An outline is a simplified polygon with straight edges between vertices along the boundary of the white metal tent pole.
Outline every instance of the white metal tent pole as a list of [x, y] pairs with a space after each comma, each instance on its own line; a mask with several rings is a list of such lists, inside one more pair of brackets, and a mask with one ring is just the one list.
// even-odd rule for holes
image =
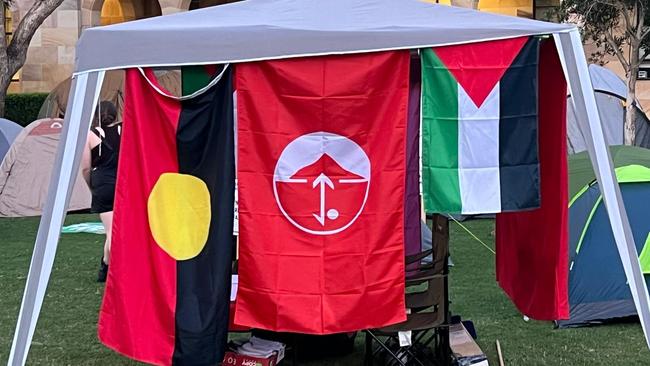
[[63, 129], [58, 147], [48, 191], [48, 196], [43, 211], [35, 244], [13, 341], [8, 361], [8, 366], [21, 366], [25, 364], [51, 272], [62, 225], [67, 209], [72, 190], [78, 174], [81, 154], [98, 97], [104, 75], [104, 71], [81, 74], [73, 78]]
[[572, 101], [577, 121], [586, 142], [587, 148], [598, 182], [612, 228], [617, 247], [640, 320], [648, 347], [650, 348], [650, 299], [640, 265], [636, 248], [620, 190], [614, 173], [612, 161], [604, 136], [580, 35], [577, 29], [568, 33], [554, 34], [555, 40], [572, 96]]

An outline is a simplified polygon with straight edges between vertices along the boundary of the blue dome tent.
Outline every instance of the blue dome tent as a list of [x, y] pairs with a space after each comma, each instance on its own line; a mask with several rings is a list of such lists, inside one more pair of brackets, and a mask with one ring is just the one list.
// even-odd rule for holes
[[11, 145], [16, 138], [22, 130], [21, 126], [9, 120], [0, 117], [0, 163], [8, 151]]
[[[570, 319], [556, 322], [560, 328], [600, 323], [611, 319], [632, 316], [637, 314], [621, 261], [618, 255], [612, 231], [599, 187], [591, 170], [588, 155], [584, 152], [572, 156], [569, 161], [570, 170], [569, 249], [569, 287]], [[640, 256], [641, 267], [647, 280], [650, 274], [650, 200], [650, 150], [627, 146], [611, 147], [616, 174], [635, 241], [637, 252]]]

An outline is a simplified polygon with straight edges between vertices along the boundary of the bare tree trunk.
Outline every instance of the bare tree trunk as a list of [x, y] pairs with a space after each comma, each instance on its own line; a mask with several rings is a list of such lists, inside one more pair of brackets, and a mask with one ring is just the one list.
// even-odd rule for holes
[[11, 77], [6, 77], [5, 75], [1, 75], [3, 76], [0, 76], [0, 118], [4, 117], [6, 109], [5, 102], [8, 88], [11, 81]]
[[4, 104], [7, 91], [13, 76], [25, 63], [28, 48], [33, 36], [37, 29], [43, 22], [64, 0], [39, 0], [34, 2], [13, 32], [12, 39], [8, 45], [5, 38], [5, 24], [4, 9], [8, 2], [4, 0], [0, 0], [0, 89], [0, 117], [4, 116], [5, 107]]
[[636, 101], [635, 90], [638, 68], [639, 67], [635, 67], [628, 79], [627, 84], [628, 90], [626, 102], [626, 108], [624, 130], [624, 145], [634, 145], [635, 141], [636, 133], [636, 128], [635, 124], [636, 118], [636, 107], [635, 105]]
[[624, 128], [624, 145], [635, 145], [636, 129], [635, 123], [636, 119], [636, 85], [640, 63], [639, 56], [639, 48], [640, 40], [633, 39], [631, 40], [630, 59], [630, 66], [627, 81], [627, 89], [628, 89], [626, 101], [626, 110]]

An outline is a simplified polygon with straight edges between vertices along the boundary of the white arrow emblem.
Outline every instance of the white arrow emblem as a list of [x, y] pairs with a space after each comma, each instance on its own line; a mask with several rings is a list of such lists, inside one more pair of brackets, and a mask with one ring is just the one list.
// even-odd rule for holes
[[[322, 172], [313, 182], [313, 187], [320, 186], [320, 210], [319, 214], [312, 214], [323, 227], [325, 224], [325, 201], [325, 187], [326, 185], [333, 189], [334, 189], [333, 183], [329, 177]], [[327, 212], [327, 216], [332, 220], [338, 218], [338, 211], [332, 209]]]
[[[360, 215], [367, 201], [370, 184], [370, 161], [364, 150], [353, 141], [343, 136], [326, 132], [315, 132], [298, 137], [286, 146], [278, 159], [273, 176], [273, 186], [275, 198], [279, 208], [287, 220], [301, 230], [311, 234], [320, 235], [328, 235], [335, 234], [348, 228]], [[278, 187], [284, 184], [309, 184], [310, 178], [295, 174], [300, 170], [317, 162], [325, 156], [351, 176], [346, 177], [342, 176], [336, 180], [337, 184], [354, 185], [363, 185], [363, 190], [351, 201], [347, 201], [343, 206], [345, 213], [341, 214], [340, 207], [328, 209], [327, 198], [333, 194], [326, 192], [328, 188], [337, 192], [335, 196], [341, 194], [335, 187], [333, 180], [327, 175], [326, 170], [321, 170], [311, 184], [312, 189], [318, 189], [319, 197], [319, 208], [317, 213], [306, 216], [307, 212], [302, 211], [305, 206], [297, 202], [305, 202], [300, 196], [290, 195], [280, 195]], [[347, 187], [343, 192], [350, 192]], [[349, 212], [352, 205], [353, 211]], [[304, 218], [309, 217], [309, 221]]]

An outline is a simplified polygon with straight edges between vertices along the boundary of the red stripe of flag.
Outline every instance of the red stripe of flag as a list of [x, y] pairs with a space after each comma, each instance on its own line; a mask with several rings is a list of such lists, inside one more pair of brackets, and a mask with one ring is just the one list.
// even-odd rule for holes
[[[151, 190], [161, 174], [167, 172], [178, 172], [176, 134], [180, 111], [180, 104], [169, 98], [163, 97], [152, 88], [138, 70], [132, 69], [126, 71], [124, 121], [116, 191], [110, 269], [99, 319], [98, 336], [104, 344], [118, 352], [141, 361], [163, 365], [171, 364], [175, 338], [176, 276], [176, 262], [156, 244], [149, 228], [147, 213], [147, 201]], [[151, 81], [156, 79], [151, 71], [148, 76]]]
[[521, 312], [529, 317], [540, 320], [555, 320], [568, 318], [569, 313], [568, 294], [568, 183], [566, 137], [566, 83], [554, 43], [550, 40], [542, 43], [540, 50], [539, 85], [539, 150], [541, 193], [541, 208], [532, 211], [497, 214], [496, 225], [496, 273], [499, 284]]

